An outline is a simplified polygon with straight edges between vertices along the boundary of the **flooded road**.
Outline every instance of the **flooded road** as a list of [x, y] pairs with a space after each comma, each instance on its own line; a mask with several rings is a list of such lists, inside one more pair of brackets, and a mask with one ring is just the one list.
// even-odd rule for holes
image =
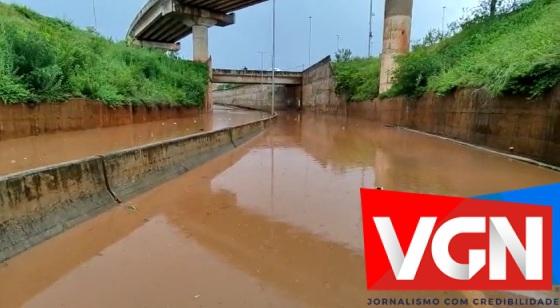
[[260, 112], [216, 106], [213, 113], [203, 113], [189, 117], [130, 125], [78, 131], [64, 132], [0, 141], [0, 176], [15, 172], [82, 158], [149, 143], [201, 132], [214, 130], [236, 125], [263, 118], [265, 114]]
[[[287, 114], [281, 116], [269, 130], [243, 146], [29, 250], [0, 266], [0, 307], [349, 307], [366, 307], [367, 299], [381, 294], [366, 291], [362, 243], [359, 187], [382, 186], [387, 189], [464, 196], [470, 196], [556, 182], [560, 181], [559, 173], [436, 138], [356, 119], [342, 119], [331, 116]], [[480, 295], [467, 293], [435, 293], [440, 295], [459, 297]], [[406, 297], [415, 297], [419, 293], [407, 293]]]

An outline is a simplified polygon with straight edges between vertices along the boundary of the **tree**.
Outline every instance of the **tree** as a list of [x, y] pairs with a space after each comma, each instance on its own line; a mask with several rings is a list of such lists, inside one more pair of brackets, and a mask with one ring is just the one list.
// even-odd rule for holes
[[475, 15], [478, 15], [482, 17], [487, 16], [493, 17], [499, 14], [510, 12], [516, 9], [521, 5], [530, 1], [531, 0], [481, 0], [480, 6], [475, 11]]
[[490, 0], [490, 16], [495, 16], [496, 14], [497, 7], [498, 3], [498, 0]]
[[351, 60], [352, 58], [352, 53], [350, 49], [340, 49], [336, 52], [335, 56], [336, 62], [346, 62]]

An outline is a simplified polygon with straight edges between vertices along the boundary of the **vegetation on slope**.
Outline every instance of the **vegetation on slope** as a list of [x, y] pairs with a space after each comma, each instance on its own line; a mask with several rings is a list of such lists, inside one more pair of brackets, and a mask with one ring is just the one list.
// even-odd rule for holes
[[[485, 0], [467, 19], [452, 27], [452, 31], [445, 36], [435, 31], [430, 34], [408, 54], [398, 58], [399, 68], [396, 72], [393, 89], [383, 95], [392, 96], [403, 95], [417, 97], [427, 92], [434, 92], [440, 95], [444, 95], [461, 88], [484, 88], [494, 96], [511, 94], [532, 97], [540, 96], [560, 82], [560, 0], [498, 1], [499, 6], [492, 11], [488, 4], [495, 1]], [[349, 51], [342, 51], [337, 54], [337, 60], [334, 65], [338, 91], [353, 101], [368, 100], [377, 96], [379, 68], [378, 59], [368, 59], [351, 58]]]
[[371, 100], [378, 96], [379, 82], [379, 60], [376, 58], [352, 58], [350, 50], [340, 50], [336, 56], [336, 60], [333, 65], [336, 81], [336, 90], [337, 94], [344, 96], [351, 102]]
[[81, 97], [99, 100], [111, 105], [132, 104], [154, 104], [158, 103], [188, 106], [197, 106], [202, 105], [207, 84], [208, 74], [206, 65], [182, 60], [159, 51], [129, 47], [124, 43], [115, 43], [102, 37], [93, 31], [81, 30], [62, 20], [42, 16], [24, 7], [0, 3], [0, 102], [8, 103], [58, 101], [73, 97]]
[[452, 36], [438, 40], [426, 39], [423, 44], [416, 46], [411, 53], [400, 58], [398, 62], [400, 66], [396, 73], [394, 86], [389, 95], [399, 95], [418, 96], [430, 91], [443, 95], [457, 88], [485, 88], [493, 95], [515, 94], [533, 97], [541, 95], [560, 82], [560, 0], [534, 0], [510, 12], [492, 17], [477, 17], [466, 22], [461, 27], [461, 31]]

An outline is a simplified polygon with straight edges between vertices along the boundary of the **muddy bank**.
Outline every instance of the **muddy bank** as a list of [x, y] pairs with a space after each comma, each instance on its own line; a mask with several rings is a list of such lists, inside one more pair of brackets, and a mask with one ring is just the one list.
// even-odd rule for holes
[[265, 129], [272, 119], [268, 118], [241, 125], [206, 133], [202, 133], [152, 144], [108, 154], [15, 174], [0, 178], [0, 261], [5, 260], [30, 247], [55, 235], [109, 207], [134, 196], [183, 173], [241, 144]]
[[198, 108], [159, 105], [153, 106], [132, 106], [110, 107], [100, 102], [83, 99], [72, 99], [66, 102], [61, 103], [19, 104], [10, 105], [0, 104], [0, 140], [30, 136], [35, 136], [47, 133], [109, 127], [156, 121], [195, 115], [200, 112]]
[[348, 115], [382, 122], [389, 125], [396, 125], [455, 139], [473, 144], [487, 147], [510, 153], [527, 157], [553, 165], [560, 166], [560, 87], [556, 87], [553, 91], [541, 98], [533, 100], [512, 96], [492, 98], [483, 90], [460, 90], [452, 95], [443, 97], [432, 94], [428, 94], [417, 100], [402, 98], [394, 98], [356, 104], [350, 104], [347, 109]]

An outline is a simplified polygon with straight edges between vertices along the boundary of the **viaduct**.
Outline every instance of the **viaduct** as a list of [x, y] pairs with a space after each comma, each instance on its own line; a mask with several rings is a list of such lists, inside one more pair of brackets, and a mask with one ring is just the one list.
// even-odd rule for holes
[[[208, 28], [214, 26], [226, 27], [235, 23], [235, 12], [244, 8], [261, 3], [268, 0], [149, 0], [135, 18], [129, 30], [128, 35], [136, 45], [173, 51], [178, 51], [180, 47], [179, 41], [189, 35], [193, 34], [193, 60], [200, 62], [209, 62], [210, 58], [208, 47]], [[383, 50], [381, 58], [380, 92], [386, 92], [391, 86], [391, 82], [395, 66], [394, 56], [408, 52], [410, 44], [412, 9], [413, 0], [386, 0], [383, 43]], [[268, 72], [244, 70], [228, 70], [218, 69], [212, 71], [212, 83], [232, 83], [245, 84], [270, 83], [272, 73]], [[277, 72], [277, 84], [282, 85], [294, 85], [301, 84], [302, 74], [297, 72]]]

